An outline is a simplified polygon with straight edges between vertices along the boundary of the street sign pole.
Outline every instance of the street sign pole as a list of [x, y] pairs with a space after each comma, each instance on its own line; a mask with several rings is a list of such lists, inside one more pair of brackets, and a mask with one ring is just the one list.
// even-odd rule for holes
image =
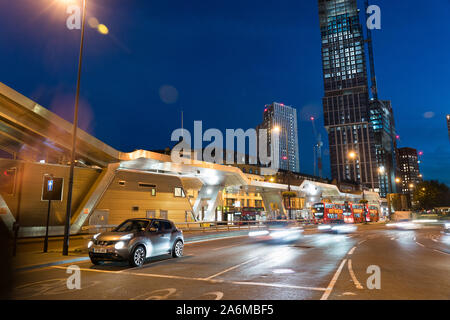
[[64, 228], [64, 235], [62, 255], [67, 256], [69, 248], [70, 228], [70, 223], [72, 212], [72, 197], [73, 187], [75, 158], [76, 154], [75, 152], [76, 146], [77, 131], [78, 121], [78, 117], [79, 97], [81, 77], [82, 63], [83, 50], [84, 44], [85, 20], [86, 16], [86, 0], [83, 0], [83, 8], [81, 32], [81, 36], [79, 56], [78, 70], [76, 92], [75, 105], [73, 126], [72, 131], [72, 141], [71, 156], [69, 174], [69, 179], [67, 201], [66, 214]]
[[63, 191], [64, 179], [55, 177], [51, 174], [44, 175], [43, 184], [42, 194], [41, 201], [48, 201], [48, 206], [45, 235], [43, 252], [46, 253], [48, 250], [48, 245], [49, 229], [51, 210], [51, 205], [52, 201], [62, 201]]
[[46, 227], [46, 231], [44, 243], [44, 247], [43, 251], [45, 254], [48, 250], [48, 240], [49, 224], [51, 208], [51, 200], [48, 200], [48, 209], [47, 216]]

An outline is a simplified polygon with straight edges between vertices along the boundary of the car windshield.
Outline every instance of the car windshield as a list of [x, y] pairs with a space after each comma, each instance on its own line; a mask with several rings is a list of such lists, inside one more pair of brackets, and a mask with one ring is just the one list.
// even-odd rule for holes
[[114, 229], [115, 232], [131, 232], [140, 231], [148, 226], [149, 222], [150, 221], [140, 220], [127, 220]]

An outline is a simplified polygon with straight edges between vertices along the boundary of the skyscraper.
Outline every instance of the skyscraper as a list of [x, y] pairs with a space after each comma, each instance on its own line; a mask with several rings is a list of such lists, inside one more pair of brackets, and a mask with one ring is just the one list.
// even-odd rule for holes
[[393, 193], [397, 192], [395, 183], [397, 162], [396, 155], [396, 140], [395, 125], [391, 103], [391, 101], [378, 100], [372, 99], [369, 103], [370, 124], [374, 132], [374, 138], [373, 142], [376, 150], [377, 172], [377, 179], [379, 188], [379, 192], [382, 197], [386, 197], [388, 193]]
[[372, 91], [374, 98], [370, 98], [366, 60], [365, 41], [356, 0], [318, 0], [322, 47], [323, 78], [325, 94], [323, 98], [324, 121], [328, 134], [332, 177], [338, 181], [344, 181], [348, 180], [360, 182], [362, 186], [376, 190], [383, 196], [392, 191], [393, 182], [395, 175], [395, 131], [391, 103], [387, 101], [379, 101], [378, 97], [373, 59], [372, 45], [369, 46], [372, 81]]
[[398, 155], [397, 154], [398, 162], [398, 167], [401, 177], [400, 176], [401, 184], [401, 193], [406, 194], [410, 194], [418, 183], [422, 181], [419, 169], [418, 155], [417, 150], [409, 147], [405, 147], [397, 149]]
[[[263, 117], [263, 122], [256, 129], [267, 129], [267, 138], [268, 148], [271, 156], [273, 153], [273, 148], [278, 148], [279, 152], [279, 165], [280, 169], [287, 170], [294, 172], [300, 172], [299, 159], [298, 134], [297, 119], [297, 110], [291, 106], [287, 106], [281, 103], [274, 102], [274, 103], [265, 106]], [[279, 137], [279, 141], [271, 141], [271, 132], [276, 127], [280, 128]]]
[[446, 116], [447, 122], [448, 132], [449, 138], [450, 140], [450, 114]]

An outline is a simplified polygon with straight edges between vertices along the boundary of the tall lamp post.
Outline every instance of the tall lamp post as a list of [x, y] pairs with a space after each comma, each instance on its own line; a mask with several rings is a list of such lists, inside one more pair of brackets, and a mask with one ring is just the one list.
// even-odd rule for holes
[[[354, 151], [349, 151], [348, 153], [348, 157], [349, 159], [354, 161], [357, 160], [360, 166], [361, 164], [360, 158], [358, 153]], [[362, 191], [362, 194], [364, 200], [364, 188], [362, 184], [361, 178], [358, 179], [359, 186]], [[355, 176], [357, 173], [355, 168], [355, 170]]]
[[74, 172], [75, 159], [76, 143], [78, 120], [79, 99], [80, 85], [82, 65], [82, 59], [84, 43], [85, 22], [86, 14], [86, 0], [82, 0], [82, 14], [81, 37], [79, 55], [78, 70], [75, 102], [74, 117], [72, 132], [72, 143], [70, 163], [70, 167], [68, 187], [67, 204], [65, 221], [64, 232], [63, 251], [63, 255], [68, 255], [69, 241], [70, 231], [71, 209], [73, 188]]
[[[287, 130], [283, 130], [284, 132], [286, 144], [286, 157], [282, 157], [284, 158], [282, 159], [287, 161], [287, 174], [288, 192], [292, 191], [291, 190], [290, 179], [290, 166], [289, 147], [289, 143], [288, 139]], [[292, 197], [288, 196], [288, 205], [289, 203], [288, 211], [289, 219], [292, 219], [291, 208], [291, 198]], [[282, 130], [280, 126], [275, 126], [273, 129], [275, 132], [280, 133]]]

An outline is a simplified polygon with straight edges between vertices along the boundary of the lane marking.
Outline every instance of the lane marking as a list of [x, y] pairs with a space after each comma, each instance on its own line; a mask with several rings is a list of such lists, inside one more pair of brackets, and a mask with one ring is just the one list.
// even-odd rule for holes
[[[326, 291], [326, 288], [301, 286], [283, 284], [271, 283], [250, 282], [236, 281], [228, 281], [212, 279], [202, 278], [193, 278], [178, 276], [166, 275], [154, 274], [150, 274], [131, 272], [122, 272], [121, 275], [129, 275], [145, 277], [158, 278], [162, 278], [182, 280], [200, 281], [204, 282], [213, 283], [219, 283], [239, 285], [258, 286], [272, 287], [281, 288], [286, 288], [307, 290], [318, 291]], [[108, 271], [104, 270], [92, 269], [80, 268], [80, 270], [85, 271], [97, 272], [112, 273], [119, 273], [116, 271]], [[54, 266], [50, 268], [67, 269], [62, 267], [58, 266]]]
[[332, 291], [335, 284], [345, 264], [347, 260], [348, 259], [343, 259], [340, 265], [329, 284], [326, 289], [320, 300], [327, 300]]
[[433, 249], [433, 250], [442, 254], [449, 255], [450, 257], [450, 254], [436, 249]]
[[424, 245], [416, 241], [415, 243], [421, 246], [422, 247], [426, 247]]
[[352, 261], [350, 258], [348, 261], [348, 269], [351, 277], [357, 289], [363, 289], [363, 287], [359, 281], [358, 281], [352, 268]]
[[262, 286], [271, 287], [284, 288], [301, 289], [306, 290], [321, 291], [325, 291], [326, 289], [327, 288], [311, 287], [299, 286], [283, 284], [262, 283], [256, 282], [244, 282], [232, 281], [229, 283], [240, 285], [247, 285]]
[[[117, 273], [121, 273], [122, 270], [118, 271], [106, 270], [95, 269], [83, 268], [78, 268], [82, 271], [88, 271], [104, 273], [111, 273], [115, 274]], [[62, 269], [66, 270], [67, 268], [68, 267], [58, 266], [52, 266], [49, 268]]]
[[363, 243], [364, 242], [368, 240], [366, 239], [363, 240], [358, 242], [358, 245]]
[[235, 269], [241, 266], [249, 263], [259, 258], [260, 257], [255, 257], [253, 258], [248, 260], [244, 262], [234, 266], [226, 269], [222, 271], [210, 276], [206, 278], [205, 279], [209, 280], [225, 273]]
[[356, 246], [352, 248], [351, 249], [347, 254], [349, 255], [352, 255], [356, 248]]
[[391, 237], [390, 240], [395, 240], [396, 238], [395, 237]]

